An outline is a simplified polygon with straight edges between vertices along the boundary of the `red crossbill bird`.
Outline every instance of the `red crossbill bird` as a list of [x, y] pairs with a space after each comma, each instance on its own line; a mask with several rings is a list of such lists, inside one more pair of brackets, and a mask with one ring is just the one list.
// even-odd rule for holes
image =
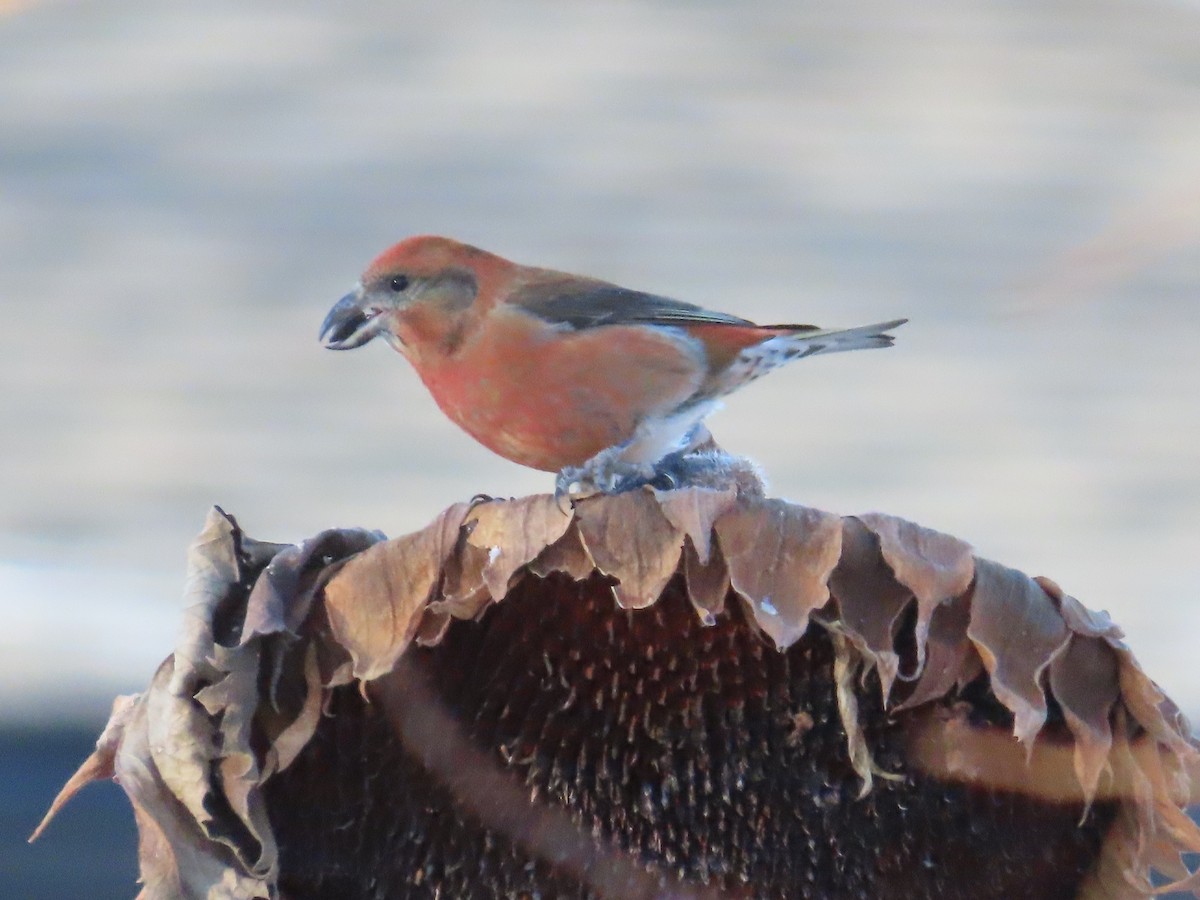
[[379, 336], [408, 359], [443, 412], [482, 444], [510, 461], [559, 474], [558, 493], [620, 490], [654, 480], [665, 471], [668, 483], [679, 481], [668, 469], [711, 440], [703, 421], [725, 395], [789, 361], [816, 354], [890, 346], [894, 338], [885, 332], [906, 322], [901, 319], [855, 328], [826, 330], [810, 325], [758, 325], [745, 319], [592, 278], [523, 265], [447, 238], [421, 235], [400, 242], [373, 260], [353, 290], [333, 307], [320, 328], [325, 347], [341, 350], [359, 347]]

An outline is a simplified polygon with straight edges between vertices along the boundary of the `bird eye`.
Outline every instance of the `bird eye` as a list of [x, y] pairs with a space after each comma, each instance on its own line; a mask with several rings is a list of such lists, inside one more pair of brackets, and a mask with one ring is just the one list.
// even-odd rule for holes
[[392, 291], [399, 293], [407, 289], [409, 285], [409, 279], [405, 276], [399, 275], [392, 278], [390, 282], [390, 287]]

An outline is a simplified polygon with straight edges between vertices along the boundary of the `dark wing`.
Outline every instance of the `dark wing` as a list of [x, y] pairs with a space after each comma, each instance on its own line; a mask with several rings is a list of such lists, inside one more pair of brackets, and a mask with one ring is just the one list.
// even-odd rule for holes
[[713, 324], [753, 326], [752, 322], [735, 316], [707, 310], [696, 305], [660, 296], [627, 289], [609, 283], [562, 276], [547, 278], [522, 286], [517, 307], [552, 324], [564, 324], [577, 329], [623, 324], [651, 324], [670, 325]]

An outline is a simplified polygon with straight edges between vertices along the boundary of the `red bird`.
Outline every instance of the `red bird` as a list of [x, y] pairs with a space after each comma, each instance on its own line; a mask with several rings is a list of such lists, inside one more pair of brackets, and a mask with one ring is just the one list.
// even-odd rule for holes
[[332, 307], [321, 328], [321, 339], [328, 349], [353, 349], [381, 335], [412, 364], [442, 411], [472, 436], [502, 457], [537, 469], [559, 472], [558, 493], [619, 490], [651, 481], [664, 472], [674, 482], [669, 466], [711, 439], [702, 422], [724, 396], [786, 362], [814, 354], [891, 346], [893, 338], [885, 332], [904, 323], [905, 319], [843, 330], [823, 330], [813, 325], [756, 325], [748, 320], [590, 278], [519, 264], [444, 237], [420, 236], [401, 241], [372, 262], [353, 291]]

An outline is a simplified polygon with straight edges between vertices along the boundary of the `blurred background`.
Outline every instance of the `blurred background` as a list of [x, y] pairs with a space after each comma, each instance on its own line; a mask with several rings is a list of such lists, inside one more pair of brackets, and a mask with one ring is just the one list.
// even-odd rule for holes
[[1057, 581], [1091, 607], [1110, 610], [1149, 672], [1196, 720], [1200, 561], [1200, 4], [1194, 0], [935, 0], [922, 4], [596, 2], [194, 3], [0, 1], [0, 560], [0, 881], [9, 897], [129, 897], [136, 893], [132, 818], [117, 787], [90, 787], [31, 849], [22, 843], [59, 786], [89, 751], [114, 694], [138, 691], [175, 642], [186, 547], [215, 502], [258, 538], [293, 542], [332, 525], [361, 525], [400, 535], [477, 492], [511, 496], [550, 489], [553, 478], [494, 458], [441, 416], [403, 359], [381, 345], [351, 355], [323, 352], [315, 338], [322, 316], [378, 251], [411, 233], [445, 233], [522, 261], [593, 275], [761, 320], [851, 325], [909, 316], [894, 350], [816, 359], [772, 375], [736, 396], [709, 424], [725, 447], [761, 462], [776, 495], [843, 513], [886, 510], [971, 541], [979, 554]]

